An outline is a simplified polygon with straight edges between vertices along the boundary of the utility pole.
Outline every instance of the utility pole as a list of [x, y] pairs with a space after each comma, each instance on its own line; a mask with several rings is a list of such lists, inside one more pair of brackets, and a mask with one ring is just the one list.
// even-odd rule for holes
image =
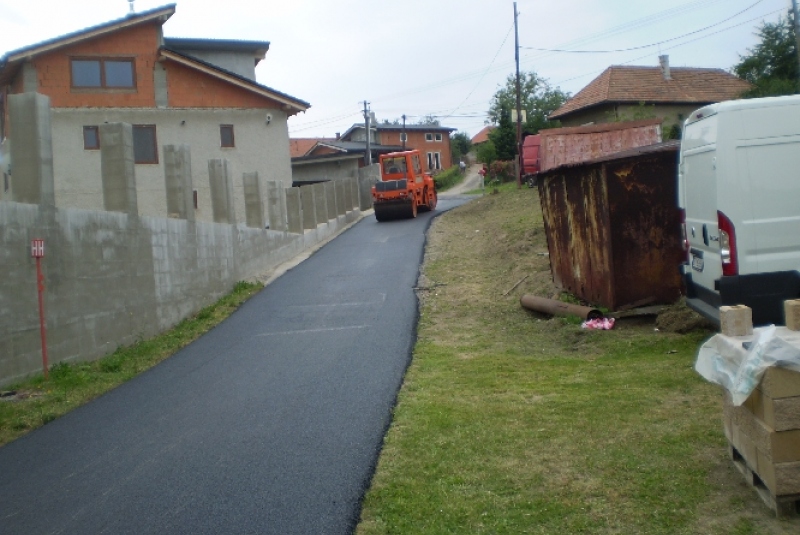
[[404, 152], [406, 148], [406, 141], [407, 137], [406, 128], [406, 116], [404, 113], [402, 116], [403, 123], [402, 138], [402, 148]]
[[370, 117], [368, 108], [369, 102], [364, 101], [364, 113], [366, 132], [366, 142], [365, 165], [369, 167], [372, 163], [371, 146], [371, 132]]
[[792, 0], [792, 4], [794, 23], [794, 29], [796, 44], [796, 49], [798, 64], [798, 92], [800, 92], [800, 12], [798, 9], [798, 5], [797, 0]]
[[517, 129], [516, 133], [517, 149], [518, 150], [517, 159], [518, 168], [517, 171], [517, 177], [518, 189], [521, 188], [521, 177], [523, 168], [522, 153], [522, 128], [521, 123], [522, 119], [521, 108], [521, 89], [519, 63], [519, 49], [518, 26], [518, 21], [517, 2], [513, 2], [514, 10], [515, 44], [516, 80], [516, 105], [517, 113], [516, 122]]

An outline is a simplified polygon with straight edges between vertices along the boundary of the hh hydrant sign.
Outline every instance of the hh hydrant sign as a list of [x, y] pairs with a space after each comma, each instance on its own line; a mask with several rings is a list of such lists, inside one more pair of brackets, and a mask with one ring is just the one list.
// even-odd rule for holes
[[44, 258], [44, 239], [33, 239], [31, 243], [31, 256], [34, 258]]

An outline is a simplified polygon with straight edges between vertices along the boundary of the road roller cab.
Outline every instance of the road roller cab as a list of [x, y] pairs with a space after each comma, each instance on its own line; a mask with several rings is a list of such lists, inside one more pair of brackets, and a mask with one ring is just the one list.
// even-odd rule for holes
[[420, 154], [418, 150], [411, 150], [380, 155], [381, 180], [372, 187], [372, 197], [375, 214], [377, 221], [386, 221], [392, 219], [416, 217], [418, 211], [431, 211], [435, 209], [437, 202], [435, 184], [431, 176], [423, 172]]

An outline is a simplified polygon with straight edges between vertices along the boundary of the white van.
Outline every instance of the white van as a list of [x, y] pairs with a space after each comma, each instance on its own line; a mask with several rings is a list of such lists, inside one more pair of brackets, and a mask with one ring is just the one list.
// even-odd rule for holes
[[729, 101], [707, 106], [696, 111], [685, 121], [680, 155], [678, 196], [684, 219], [684, 242], [687, 252], [687, 261], [682, 267], [689, 306], [719, 324], [719, 306], [743, 304], [752, 308], [754, 325], [784, 324], [783, 300], [800, 297], [800, 95], [791, 96]]

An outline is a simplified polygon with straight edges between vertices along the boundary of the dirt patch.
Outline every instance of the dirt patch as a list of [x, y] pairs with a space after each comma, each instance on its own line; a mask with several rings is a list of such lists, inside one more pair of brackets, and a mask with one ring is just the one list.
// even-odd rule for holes
[[684, 297], [681, 300], [673, 305], [666, 308], [659, 314], [656, 320], [656, 327], [660, 330], [682, 334], [697, 330], [702, 330], [717, 331], [717, 326], [689, 308], [686, 304]]

